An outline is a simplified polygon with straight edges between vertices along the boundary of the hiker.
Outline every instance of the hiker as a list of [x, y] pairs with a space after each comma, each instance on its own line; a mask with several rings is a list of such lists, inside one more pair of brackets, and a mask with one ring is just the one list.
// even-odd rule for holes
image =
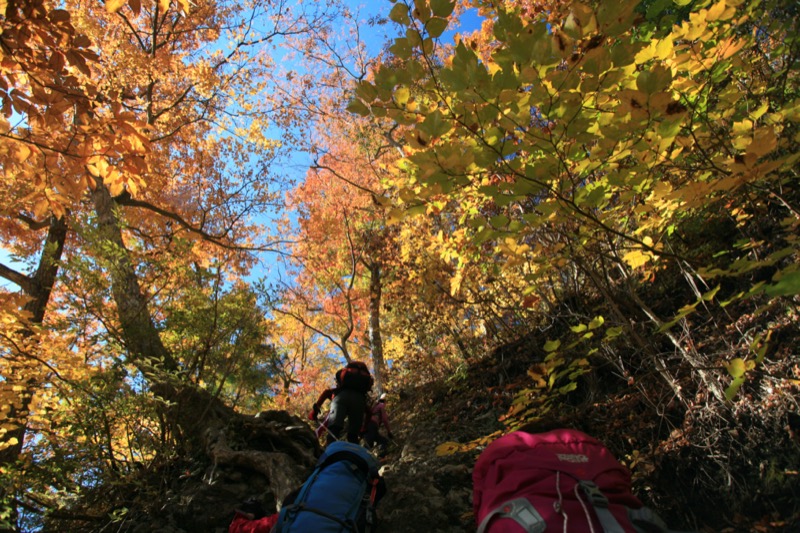
[[555, 531], [632, 533], [639, 531], [658, 533], [669, 532], [662, 520], [631, 493], [631, 472], [616, 460], [600, 441], [577, 430], [560, 428], [540, 433], [516, 431], [503, 436], [491, 443], [480, 455], [473, 470], [473, 503], [478, 533], [505, 533], [513, 531]]
[[[364, 439], [368, 448], [372, 449], [377, 443], [378, 449], [378, 457], [383, 458], [386, 454], [387, 450], [387, 446], [390, 440], [394, 439], [390, 428], [388, 415], [386, 409], [386, 393], [382, 393], [377, 401], [370, 410], [369, 416], [364, 434]], [[380, 434], [380, 426], [386, 427], [388, 439]]]
[[[357, 443], [363, 424], [366, 406], [366, 396], [373, 384], [373, 379], [365, 363], [361, 362], [351, 362], [337, 372], [335, 376], [337, 385], [333, 393], [333, 398], [328, 418], [328, 428], [327, 444], [339, 440], [346, 420], [348, 425], [347, 434], [347, 442]], [[314, 405], [318, 413], [318, 404]]]

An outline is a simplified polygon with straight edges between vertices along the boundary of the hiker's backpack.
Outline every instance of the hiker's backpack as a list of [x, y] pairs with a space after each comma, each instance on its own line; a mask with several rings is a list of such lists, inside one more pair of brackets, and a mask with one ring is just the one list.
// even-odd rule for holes
[[378, 473], [378, 462], [364, 447], [348, 442], [338, 441], [330, 444], [319, 458], [316, 468], [303, 485], [293, 503], [284, 506], [280, 511], [274, 533], [308, 533], [349, 532], [360, 533], [374, 531], [376, 520], [375, 506], [385, 490], [385, 485]]
[[351, 362], [337, 372], [335, 376], [338, 388], [355, 390], [359, 392], [366, 393], [372, 388], [373, 383], [373, 379], [365, 363], [361, 362]]
[[632, 494], [630, 472], [618, 462], [601, 442], [577, 430], [560, 429], [535, 435], [519, 431], [508, 434], [494, 441], [480, 454], [473, 472], [473, 501], [478, 533], [522, 533], [554, 531], [619, 533], [668, 531], [662, 521]]

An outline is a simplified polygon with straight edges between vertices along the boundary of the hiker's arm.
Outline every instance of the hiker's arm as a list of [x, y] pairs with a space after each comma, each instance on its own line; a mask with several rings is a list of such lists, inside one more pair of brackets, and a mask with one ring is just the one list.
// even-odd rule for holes
[[325, 389], [320, 395], [318, 399], [315, 403], [317, 410], [321, 409], [321, 408], [325, 401], [329, 400], [333, 397], [334, 391], [333, 389]]

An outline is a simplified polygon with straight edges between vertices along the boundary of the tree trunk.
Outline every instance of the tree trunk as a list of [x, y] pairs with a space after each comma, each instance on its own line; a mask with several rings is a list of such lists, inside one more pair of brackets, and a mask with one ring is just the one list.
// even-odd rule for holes
[[380, 265], [376, 262], [369, 264], [370, 280], [370, 289], [369, 296], [371, 347], [377, 394], [383, 393], [383, 378], [386, 370], [385, 365], [381, 332], [380, 319], [380, 311], [382, 292], [382, 282]]
[[116, 205], [108, 190], [102, 183], [98, 183], [96, 190], [92, 193], [101, 240], [105, 242], [103, 248], [111, 277], [113, 298], [116, 304], [124, 343], [129, 353], [130, 360], [142, 373], [150, 385], [151, 391], [166, 401], [168, 420], [189, 448], [204, 448], [211, 433], [225, 426], [233, 414], [233, 410], [205, 390], [196, 388], [181, 378], [179, 364], [163, 344], [150, 314], [146, 298], [141, 291], [137, 276], [129, 254], [124, 245], [120, 228], [115, 212]]
[[[21, 291], [31, 298], [24, 306], [24, 310], [30, 313], [29, 323], [36, 326], [43, 322], [48, 302], [55, 284], [68, 230], [65, 218], [52, 217], [37, 269], [33, 275], [20, 280], [22, 282]], [[10, 373], [0, 384], [0, 401], [9, 408], [4, 417], [10, 427], [0, 438], [0, 466], [15, 463], [22, 451], [27, 430], [27, 422], [31, 400], [39, 383], [35, 376]], [[34, 332], [26, 328], [20, 334], [21, 339], [30, 339]], [[10, 509], [11, 515], [7, 520], [13, 525], [16, 521], [16, 509]], [[0, 532], [17, 531], [15, 526], [8, 529], [2, 528]], [[4, 487], [0, 489], [0, 497], [6, 496], [7, 491]], [[26, 354], [19, 354], [23, 359]]]
[[165, 400], [167, 422], [184, 448], [184, 456], [197, 457], [204, 454], [212, 465], [205, 478], [214, 480], [217, 470], [230, 467], [248, 469], [263, 475], [274, 494], [280, 499], [300, 483], [307, 469], [313, 465], [319, 452], [319, 444], [310, 428], [299, 419], [286, 413], [270, 412], [254, 417], [237, 413], [218, 398], [186, 381], [181, 374], [179, 364], [163, 344], [149, 312], [146, 298], [141, 291], [133, 264], [123, 242], [120, 227], [115, 212], [115, 203], [105, 186], [99, 183], [93, 195], [100, 234], [105, 242], [101, 248], [107, 255], [114, 299], [116, 303], [123, 337], [131, 360], [146, 378], [153, 393]]

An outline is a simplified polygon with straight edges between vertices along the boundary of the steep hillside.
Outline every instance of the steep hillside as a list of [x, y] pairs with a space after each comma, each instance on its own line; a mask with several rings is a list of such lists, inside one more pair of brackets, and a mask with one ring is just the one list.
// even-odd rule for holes
[[[381, 530], [390, 533], [433, 532], [452, 533], [476, 530], [472, 507], [472, 469], [481, 450], [499, 435], [523, 424], [532, 429], [541, 421], [582, 430], [604, 441], [614, 455], [632, 469], [635, 493], [677, 529], [711, 532], [754, 531], [797, 531], [800, 526], [800, 438], [800, 416], [797, 403], [798, 364], [788, 341], [798, 337], [794, 317], [765, 310], [759, 317], [742, 317], [741, 327], [751, 327], [750, 321], [770, 319], [778, 342], [758, 372], [750, 372], [735, 401], [726, 406], [713, 402], [702, 389], [690, 395], [688, 405], [677, 400], [666, 381], [653, 374], [622, 376], [603, 366], [576, 378], [574, 390], [558, 394], [533, 387], [541, 359], [543, 339], [535, 334], [503, 347], [442, 379], [390, 391], [388, 407], [395, 439], [381, 468], [389, 489], [379, 508]], [[306, 422], [282, 412], [270, 412], [231, 423], [223, 442], [216, 442], [204, 457], [176, 457], [149, 466], [127, 482], [111, 487], [99, 487], [66, 515], [51, 514], [44, 531], [94, 532], [108, 530], [135, 533], [226, 532], [235, 508], [247, 498], [257, 498], [268, 510], [308, 474], [319, 449]], [[708, 343], [722, 342], [708, 335]]]
[[[800, 464], [800, 421], [797, 408], [797, 386], [781, 378], [798, 375], [796, 360], [789, 350], [770, 361], [762, 373], [748, 381], [741, 399], [729, 406], [716, 406], [699, 395], [687, 410], [675, 400], [653, 403], [652, 398], [669, 397], [662, 381], [645, 377], [641, 383], [615, 376], [610, 372], [600, 371], [581, 377], [577, 389], [564, 397], [544, 417], [548, 422], [582, 430], [602, 440], [618, 458], [632, 469], [635, 493], [667, 520], [670, 528], [703, 531], [797, 531], [800, 526], [800, 484], [796, 465]], [[530, 386], [529, 370], [540, 342], [533, 338], [502, 349], [450, 379], [401, 392], [392, 407], [399, 439], [385, 471], [391, 491], [381, 506], [387, 532], [413, 532], [424, 522], [428, 531], [451, 532], [476, 530], [471, 504], [471, 469], [481, 450], [501, 431], [520, 423], [512, 417], [501, 423], [520, 391]], [[437, 456], [437, 447], [447, 442], [460, 443], [460, 451]], [[786, 322], [787, 334], [796, 327]]]

